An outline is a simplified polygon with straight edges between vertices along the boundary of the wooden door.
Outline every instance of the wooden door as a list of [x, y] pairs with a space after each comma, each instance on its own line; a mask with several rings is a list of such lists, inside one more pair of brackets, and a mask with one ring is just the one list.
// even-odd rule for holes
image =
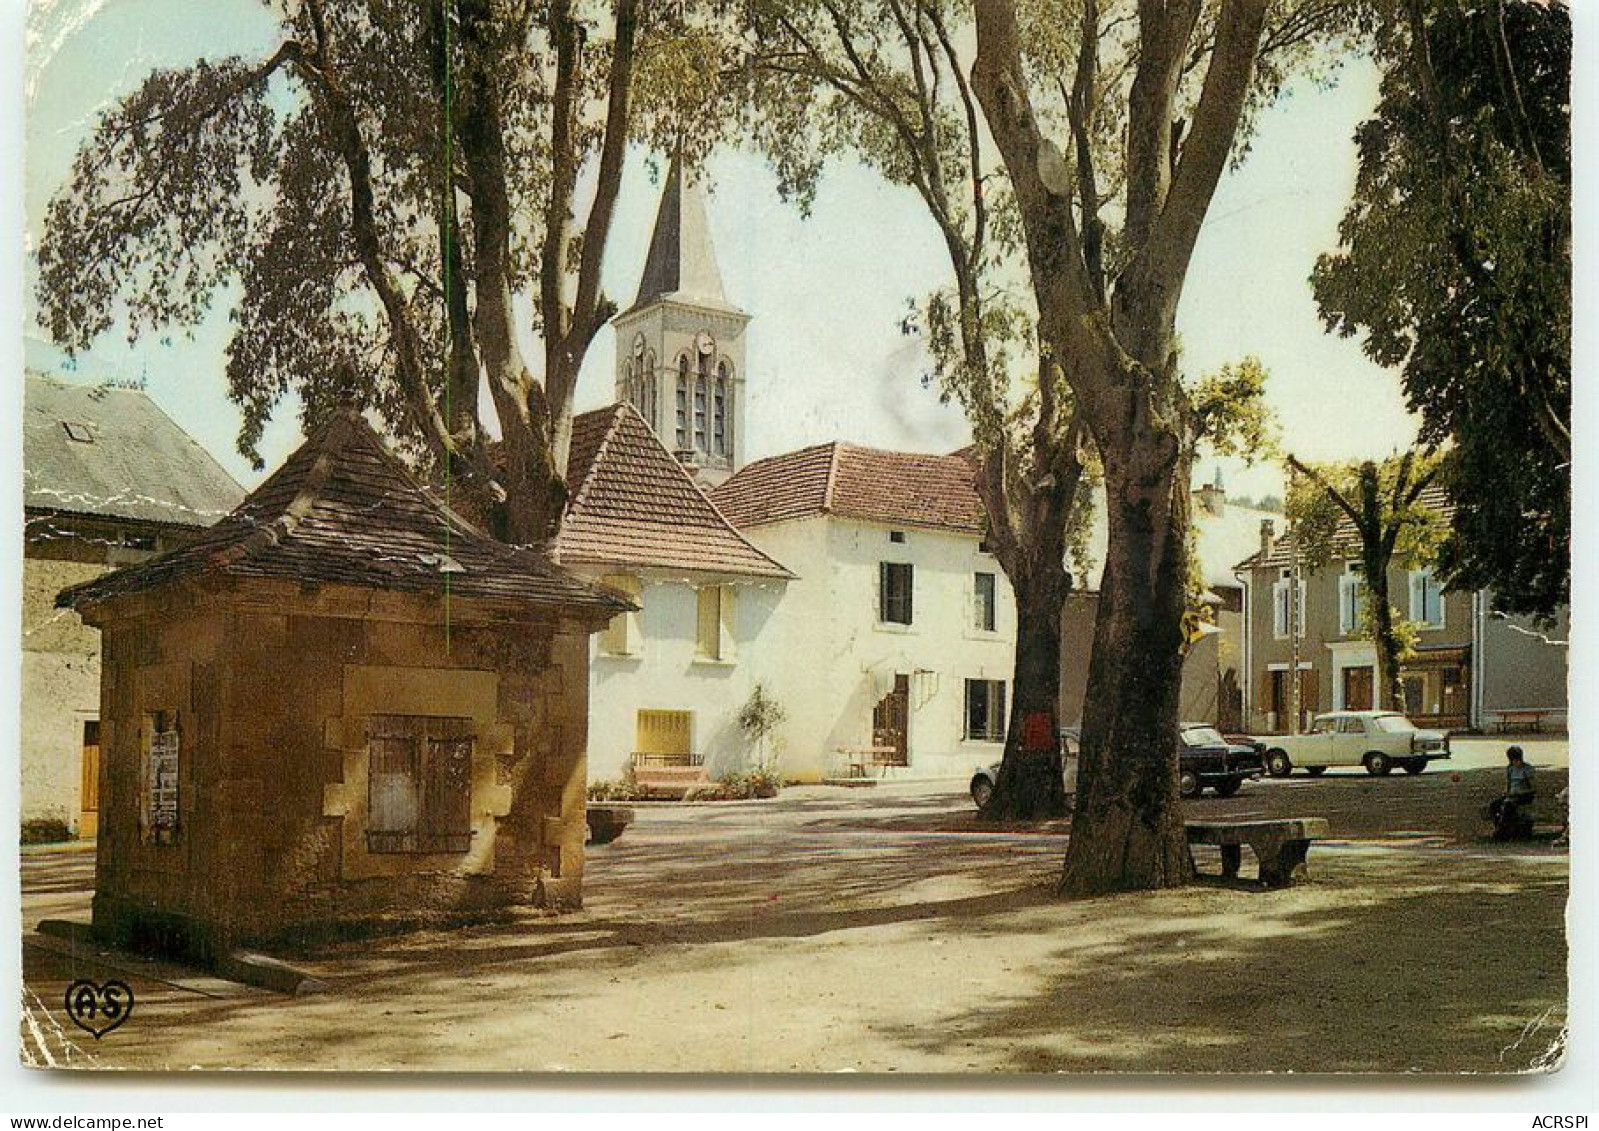
[[99, 721], [89, 720], [84, 723], [81, 762], [80, 815], [78, 835], [82, 839], [96, 839], [100, 806], [100, 754]]
[[1343, 708], [1347, 710], [1371, 710], [1374, 704], [1374, 673], [1370, 666], [1343, 668]]
[[874, 707], [872, 745], [879, 748], [873, 758], [879, 764], [901, 766], [908, 766], [909, 674], [896, 674], [893, 689]]

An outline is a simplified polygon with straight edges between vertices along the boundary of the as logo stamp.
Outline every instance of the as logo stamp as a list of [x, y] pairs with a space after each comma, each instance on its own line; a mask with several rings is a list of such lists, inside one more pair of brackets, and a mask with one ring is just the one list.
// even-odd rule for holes
[[102, 985], [81, 978], [68, 986], [65, 995], [65, 1011], [75, 1024], [92, 1034], [97, 1040], [123, 1023], [131, 1013], [134, 1003], [134, 996], [130, 986], [119, 980], [110, 980]]

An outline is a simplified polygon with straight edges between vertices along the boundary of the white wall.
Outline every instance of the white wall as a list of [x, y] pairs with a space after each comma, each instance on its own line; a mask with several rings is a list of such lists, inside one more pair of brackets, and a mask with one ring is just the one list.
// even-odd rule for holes
[[[784, 655], [767, 665], [774, 690], [790, 714], [783, 732], [782, 770], [790, 780], [815, 780], [839, 770], [839, 747], [869, 745], [873, 707], [899, 672], [911, 675], [909, 768], [888, 771], [890, 776], [966, 778], [975, 766], [999, 760], [1003, 744], [964, 741], [964, 680], [976, 678], [1012, 681], [1016, 610], [1009, 583], [993, 557], [979, 552], [977, 537], [906, 527], [904, 544], [890, 542], [890, 526], [820, 516], [751, 528], [743, 532], [756, 545], [800, 576], [790, 583], [777, 614], [782, 634], [758, 645], [780, 647]], [[883, 560], [914, 564], [913, 624], [907, 628], [878, 624], [879, 564]], [[996, 574], [996, 631], [988, 635], [974, 628], [974, 572]]]
[[[618, 780], [635, 749], [637, 711], [641, 709], [685, 710], [692, 712], [691, 742], [713, 778], [749, 765], [754, 753], [738, 728], [735, 718], [759, 679], [766, 676], [769, 691], [776, 693], [769, 667], [782, 656], [774, 614], [782, 600], [785, 583], [781, 580], [712, 578], [619, 569], [581, 571], [596, 580], [610, 573], [632, 573], [642, 581], [642, 611], [638, 614], [639, 642], [636, 656], [614, 656], [602, 652], [599, 633], [591, 642], [588, 772], [589, 781]], [[732, 583], [736, 591], [733, 634], [736, 653], [730, 661], [706, 661], [696, 656], [697, 585]]]
[[59, 589], [102, 575], [107, 568], [101, 564], [30, 559], [24, 561], [21, 744], [21, 820], [60, 820], [75, 830], [79, 824], [84, 722], [100, 717], [100, 643], [98, 630], [87, 627], [75, 613], [53, 607]]

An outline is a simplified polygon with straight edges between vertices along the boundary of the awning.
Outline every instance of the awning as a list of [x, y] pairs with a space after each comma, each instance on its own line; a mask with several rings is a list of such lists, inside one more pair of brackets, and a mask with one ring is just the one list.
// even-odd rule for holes
[[1435, 646], [1418, 648], [1412, 656], [1401, 663], [1400, 668], [1402, 673], [1408, 671], [1448, 667], [1462, 667], [1469, 666], [1470, 658], [1470, 645], [1460, 645], [1458, 646]]

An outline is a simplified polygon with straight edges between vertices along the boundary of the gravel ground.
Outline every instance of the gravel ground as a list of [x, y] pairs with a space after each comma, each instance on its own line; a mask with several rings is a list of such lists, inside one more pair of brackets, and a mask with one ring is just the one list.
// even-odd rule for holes
[[[1311, 852], [1312, 883], [1273, 893], [1213, 880], [1180, 890], [1071, 902], [1054, 895], [1065, 840], [1063, 824], [1008, 829], [979, 823], [959, 782], [862, 789], [791, 788], [771, 802], [647, 807], [619, 842], [590, 852], [583, 912], [455, 932], [430, 932], [318, 950], [294, 959], [330, 985], [329, 993], [292, 999], [160, 965], [28, 937], [23, 1058], [85, 1067], [773, 1073], [1260, 1072], [1527, 1072], [1556, 1064], [1564, 1045], [1567, 855], [1549, 844], [1561, 818], [1552, 805], [1565, 773], [1550, 769], [1540, 781], [1543, 840], [1514, 846], [1488, 842], [1479, 810], [1498, 788], [1494, 769], [1374, 779], [1345, 775], [1253, 783], [1234, 799], [1189, 802], [1193, 817], [1327, 816], [1334, 839]], [[32, 853], [23, 859], [25, 922], [47, 915], [87, 919], [92, 853]], [[133, 986], [139, 1002], [128, 1023], [99, 1042], [73, 1039], [57, 1005], [69, 980], [115, 971]]]

